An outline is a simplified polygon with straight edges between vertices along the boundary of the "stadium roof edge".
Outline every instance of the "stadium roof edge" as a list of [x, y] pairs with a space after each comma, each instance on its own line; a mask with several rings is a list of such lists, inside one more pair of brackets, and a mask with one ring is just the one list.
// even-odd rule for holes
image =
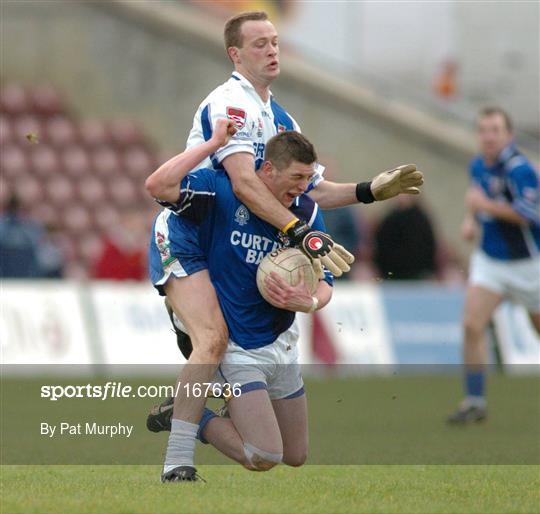
[[[345, 105], [349, 110], [366, 113], [382, 121], [394, 125], [409, 135], [426, 141], [450, 152], [456, 152], [463, 158], [469, 158], [477, 152], [474, 132], [454, 123], [446, 122], [401, 101], [387, 98], [364, 86], [341, 79], [292, 55], [287, 55], [281, 66], [282, 70], [280, 81], [288, 81], [317, 97], [336, 104]], [[222, 36], [222, 23], [179, 4], [171, 4], [147, 1], [112, 0], [106, 3], [93, 1], [96, 6], [112, 10], [150, 27], [155, 27], [180, 39], [188, 39], [214, 54], [224, 55]]]

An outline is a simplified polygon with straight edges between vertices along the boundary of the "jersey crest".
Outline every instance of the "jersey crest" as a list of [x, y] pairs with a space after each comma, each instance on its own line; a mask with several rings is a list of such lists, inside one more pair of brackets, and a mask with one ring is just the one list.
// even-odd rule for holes
[[248, 210], [244, 205], [240, 205], [236, 211], [235, 214], [235, 220], [238, 224], [242, 226], [246, 225], [249, 220], [250, 216], [250, 214]]
[[242, 109], [234, 107], [227, 107], [226, 110], [227, 117], [234, 122], [237, 129], [240, 130], [245, 127], [246, 119], [246, 111]]
[[176, 259], [171, 253], [168, 240], [163, 233], [158, 231], [156, 235], [156, 244], [161, 257], [163, 268], [167, 269]]

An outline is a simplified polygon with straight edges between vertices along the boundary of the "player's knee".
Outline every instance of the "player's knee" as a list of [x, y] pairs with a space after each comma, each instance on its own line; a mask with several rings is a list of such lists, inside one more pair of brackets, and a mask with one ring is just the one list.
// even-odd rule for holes
[[306, 450], [297, 450], [294, 452], [289, 454], [285, 453], [283, 457], [283, 463], [289, 466], [295, 467], [299, 467], [305, 464], [307, 457], [308, 453], [306, 448]]
[[533, 326], [538, 336], [540, 336], [540, 313], [530, 313], [529, 315], [531, 323]]
[[482, 324], [474, 317], [469, 315], [465, 315], [463, 322], [463, 328], [467, 339], [475, 339], [482, 336], [484, 331], [486, 327]]
[[244, 467], [253, 471], [268, 471], [283, 461], [283, 452], [271, 452], [260, 449], [248, 443], [244, 443], [244, 448], [245, 460]]
[[193, 351], [197, 353], [200, 358], [206, 362], [220, 362], [227, 347], [228, 337], [228, 332], [226, 327], [221, 327], [210, 327], [197, 330], [197, 333], [192, 336], [193, 347]]
[[270, 470], [278, 464], [278, 462], [268, 461], [264, 459], [261, 459], [255, 462], [249, 461], [244, 461], [244, 466], [247, 470], [252, 471], [261, 472]]

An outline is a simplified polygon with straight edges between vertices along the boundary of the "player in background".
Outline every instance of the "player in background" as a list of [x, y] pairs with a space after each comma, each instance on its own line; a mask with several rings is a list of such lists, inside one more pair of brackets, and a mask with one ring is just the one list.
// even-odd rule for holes
[[470, 164], [471, 184], [465, 196], [467, 213], [462, 226], [462, 236], [468, 240], [474, 239], [480, 226], [481, 230], [480, 244], [472, 256], [465, 303], [463, 326], [464, 332], [465, 398], [455, 413], [448, 417], [448, 423], [462, 424], [484, 420], [486, 416], [485, 381], [485, 369], [488, 357], [485, 330], [497, 306], [506, 298], [511, 299], [524, 305], [536, 330], [540, 333], [540, 189], [538, 173], [524, 155], [520, 153], [513, 142], [512, 123], [507, 113], [499, 108], [495, 107], [482, 110], [479, 115], [477, 124], [480, 153]]
[[[247, 210], [235, 195], [229, 178], [224, 171], [201, 169], [187, 175], [194, 158], [218, 148], [230, 135], [231, 121], [220, 119], [216, 125], [216, 131], [207, 143], [188, 150], [177, 157], [174, 166], [157, 170], [148, 180], [148, 185], [155, 197], [170, 208], [161, 212], [156, 218], [150, 249], [150, 266], [152, 282], [163, 296], [170, 280], [176, 280], [171, 269], [182, 261], [188, 248], [193, 223], [200, 224], [200, 245], [206, 254], [210, 277], [215, 286], [231, 337], [217, 379], [238, 386], [238, 395], [229, 401], [230, 420], [219, 418], [207, 408], [199, 425], [199, 439], [210, 442], [222, 452], [251, 470], [265, 471], [282, 462], [292, 465], [302, 465], [307, 455], [307, 406], [298, 361], [297, 346], [298, 330], [294, 322], [296, 311], [313, 312], [322, 308], [331, 300], [332, 278], [328, 272], [324, 274], [313, 297], [303, 282], [292, 287], [275, 274], [267, 278], [268, 292], [279, 309], [266, 302], [257, 290], [256, 275], [259, 261], [283, 243], [282, 233]], [[284, 206], [316, 230], [324, 230], [324, 224], [316, 203], [304, 193], [315, 172], [316, 154], [312, 144], [298, 132], [288, 131], [273, 137], [268, 143], [265, 160], [258, 174], [271, 193]], [[169, 442], [162, 481], [191, 481], [197, 479], [195, 468], [182, 464], [182, 450]]]
[[[337, 275], [348, 270], [353, 257], [326, 234], [319, 232], [315, 234], [306, 222], [298, 218], [276, 200], [254, 171], [262, 162], [266, 141], [281, 131], [298, 129], [296, 122], [272, 97], [269, 86], [279, 75], [279, 48], [276, 30], [264, 12], [238, 14], [226, 23], [224, 34], [227, 53], [235, 69], [231, 78], [208, 95], [198, 109], [188, 141], [188, 149], [211, 140], [217, 118], [227, 118], [234, 121], [237, 131], [222, 148], [217, 149], [193, 168], [225, 169], [231, 180], [235, 194], [251, 212], [287, 234], [290, 240], [311, 258], [319, 258], [330, 271]], [[197, 273], [191, 273], [186, 279], [169, 281], [166, 291], [170, 317], [173, 313], [184, 320], [190, 318], [189, 329], [193, 351], [181, 372], [181, 383], [200, 383], [209, 381], [220, 361], [227, 344], [227, 328], [213, 287], [204, 269]], [[325, 209], [360, 202], [368, 203], [388, 198], [402, 192], [417, 194], [423, 178], [412, 164], [379, 175], [373, 181], [356, 184], [332, 184], [323, 182], [319, 171], [313, 179], [312, 186], [318, 186], [310, 193]], [[172, 417], [176, 420], [170, 437], [183, 447], [186, 463], [193, 454], [197, 426], [203, 411], [205, 399], [178, 394], [174, 401]], [[157, 412], [157, 416], [170, 410], [172, 404], [165, 402]], [[153, 418], [159, 420], [152, 412], [149, 419], [150, 427]], [[179, 270], [178, 278], [184, 276], [184, 270]], [[185, 256], [186, 265], [190, 266], [191, 260]]]

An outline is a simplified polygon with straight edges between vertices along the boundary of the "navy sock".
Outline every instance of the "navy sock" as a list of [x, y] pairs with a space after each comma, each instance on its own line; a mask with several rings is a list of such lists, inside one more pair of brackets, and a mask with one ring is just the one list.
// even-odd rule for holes
[[466, 371], [465, 376], [465, 388], [466, 398], [474, 400], [475, 399], [483, 401], [484, 399], [485, 377], [485, 371]]

